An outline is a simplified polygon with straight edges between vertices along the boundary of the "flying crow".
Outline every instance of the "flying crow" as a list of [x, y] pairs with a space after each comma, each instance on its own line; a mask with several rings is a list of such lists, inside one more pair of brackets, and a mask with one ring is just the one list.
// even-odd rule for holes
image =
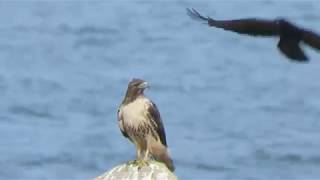
[[252, 18], [231, 20], [216, 20], [209, 17], [204, 17], [194, 9], [187, 9], [188, 14], [191, 18], [204, 21], [210, 26], [227, 30], [243, 34], [255, 36], [279, 36], [280, 38], [277, 46], [283, 54], [291, 60], [303, 62], [308, 61], [308, 58], [303, 51], [300, 46], [300, 42], [303, 42], [308, 45], [320, 51], [320, 36], [310, 30], [301, 28], [284, 19], [268, 20]]

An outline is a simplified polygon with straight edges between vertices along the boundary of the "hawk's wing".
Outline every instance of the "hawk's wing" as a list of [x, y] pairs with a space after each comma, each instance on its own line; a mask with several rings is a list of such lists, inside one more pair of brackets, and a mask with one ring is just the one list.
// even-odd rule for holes
[[228, 20], [215, 20], [209, 17], [205, 17], [203, 16], [198, 12], [194, 9], [187, 9], [187, 12], [190, 17], [194, 19], [200, 20], [207, 21], [208, 25], [211, 26], [218, 28], [222, 28], [226, 30], [236, 32], [242, 34], [252, 35], [254, 36], [258, 35], [263, 36], [267, 36], [278, 35], [278, 25], [276, 21], [251, 18], [246, 19]]
[[121, 110], [121, 105], [118, 109], [117, 114], [119, 127], [121, 132], [123, 135], [124, 136], [127, 138], [129, 138], [129, 137], [124, 128], [123, 123], [123, 118]]
[[151, 122], [153, 127], [155, 127], [155, 129], [159, 136], [160, 140], [163, 145], [167, 146], [166, 137], [166, 136], [163, 124], [161, 119], [160, 114], [157, 107], [153, 102], [149, 100], [148, 102], [147, 111], [147, 116], [148, 118]]

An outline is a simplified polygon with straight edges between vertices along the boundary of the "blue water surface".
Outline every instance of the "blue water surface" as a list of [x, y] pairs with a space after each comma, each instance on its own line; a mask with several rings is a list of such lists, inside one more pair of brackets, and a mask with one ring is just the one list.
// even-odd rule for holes
[[135, 158], [135, 146], [124, 138], [118, 128], [116, 115], [117, 109], [125, 93], [128, 81], [135, 77], [147, 80], [152, 87], [145, 93], [158, 105], [165, 126], [168, 144], [175, 163], [177, 176], [181, 179], [249, 179], [269, 180], [300, 179], [320, 179], [320, 77], [320, 53], [303, 45], [311, 60], [308, 64], [294, 64], [277, 51], [277, 38], [254, 38], [208, 27], [203, 23], [192, 20], [186, 14], [186, 8], [193, 7], [203, 14], [220, 19], [227, 19], [251, 17], [269, 18], [284, 17], [299, 25], [313, 29], [320, 34], [320, 3], [316, 1], [278, 1], [274, 0], [254, 1], [211, 1], [207, 0], [195, 1], [174, 0], [150, 1], [109, 0], [92, 2], [62, 1], [43, 2], [39, 1], [0, 1], [0, 179], [92, 179], [114, 166]]

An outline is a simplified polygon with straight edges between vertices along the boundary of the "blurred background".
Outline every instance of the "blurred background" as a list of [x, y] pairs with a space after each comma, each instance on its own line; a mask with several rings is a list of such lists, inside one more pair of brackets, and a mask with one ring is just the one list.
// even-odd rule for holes
[[132, 143], [123, 137], [118, 128], [116, 114], [130, 80], [135, 77], [147, 80], [152, 87], [146, 93], [158, 106], [164, 122], [169, 147], [176, 166], [176, 174], [181, 179], [320, 179], [320, 84], [318, 80], [320, 75], [320, 53], [310, 48], [305, 49], [311, 60], [308, 64], [294, 64], [277, 51], [277, 38], [254, 38], [207, 27], [202, 23], [193, 20], [186, 15], [186, 8], [196, 8], [200, 13], [219, 19], [229, 19], [251, 17], [271, 18], [284, 17], [299, 25], [312, 29], [320, 34], [320, 4], [316, 1], [279, 1], [274, 0], [252, 1], [189, 1], [179, 0], [145, 1], [110, 0], [91, 2], [62, 1], [52, 2], [0, 1], [0, 179], [90, 179], [117, 165], [135, 159], [135, 149]]

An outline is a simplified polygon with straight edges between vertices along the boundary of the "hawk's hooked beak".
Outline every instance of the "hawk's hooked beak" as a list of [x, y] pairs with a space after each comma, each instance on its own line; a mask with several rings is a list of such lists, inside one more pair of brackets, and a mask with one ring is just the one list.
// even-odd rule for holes
[[145, 89], [150, 87], [148, 83], [146, 82], [144, 82], [142, 83], [138, 86], [140, 89]]

